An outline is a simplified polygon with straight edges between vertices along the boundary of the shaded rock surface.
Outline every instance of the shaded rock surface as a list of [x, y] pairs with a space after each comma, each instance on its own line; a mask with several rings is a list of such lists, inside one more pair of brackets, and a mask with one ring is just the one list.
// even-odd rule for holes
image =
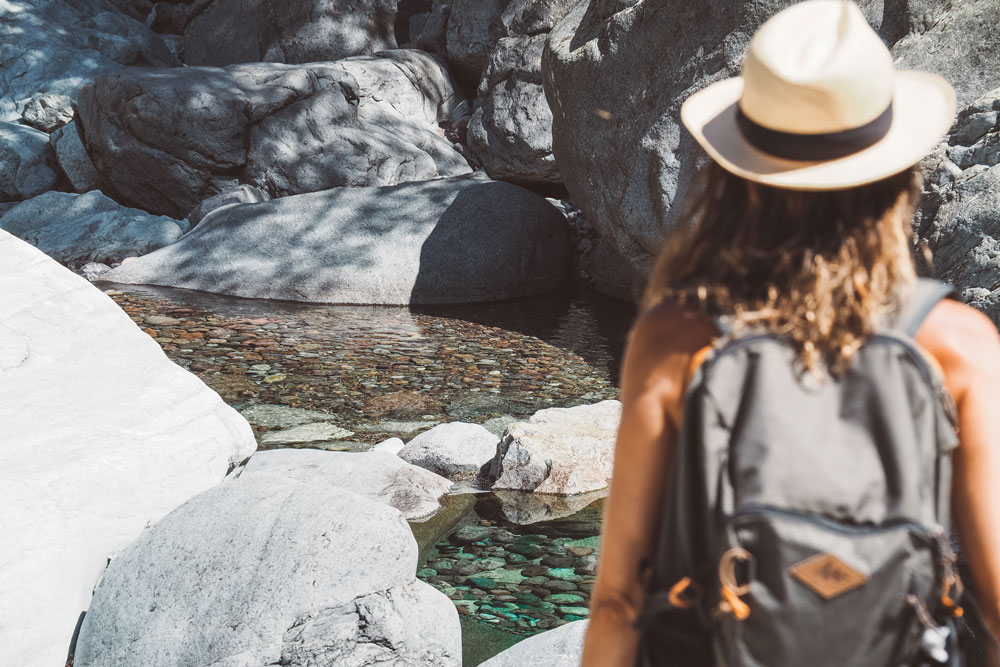
[[258, 452], [252, 457], [240, 475], [271, 474], [311, 483], [340, 487], [389, 505], [399, 510], [406, 520], [419, 520], [428, 518], [441, 507], [438, 499], [452, 488], [450, 481], [425, 469], [409, 464], [393, 454], [381, 451], [361, 452], [333, 452], [305, 449], [282, 449]]
[[915, 221], [917, 234], [931, 250], [933, 259], [930, 273], [959, 287], [963, 300], [985, 312], [1000, 326], [1000, 120], [1000, 87], [983, 96], [962, 110], [945, 145], [925, 161], [925, 196]]
[[607, 400], [591, 405], [582, 405], [569, 408], [550, 408], [538, 411], [528, 421], [510, 424], [502, 437], [490, 470], [490, 477], [496, 479], [492, 488], [530, 491], [548, 494], [575, 494], [601, 490], [607, 487], [611, 477], [614, 449], [621, 412], [621, 403], [616, 400]]
[[561, 626], [526, 639], [486, 661], [479, 667], [521, 667], [526, 664], [535, 667], [575, 667], [580, 663], [588, 620], [579, 620]]
[[513, 185], [472, 176], [379, 188], [342, 188], [228, 207], [211, 215], [175, 244], [124, 264], [105, 276], [107, 280], [125, 283], [166, 285], [248, 297], [336, 303], [395, 304], [487, 301], [544, 292], [556, 287], [567, 277], [568, 249], [565, 218], [544, 199]]
[[472, 169], [436, 126], [458, 99], [441, 60], [424, 52], [396, 50], [329, 63], [298, 65], [259, 63], [220, 68], [200, 67], [150, 71], [134, 69], [105, 77], [81, 93], [78, 111], [90, 154], [105, 186], [123, 202], [157, 213], [183, 217], [203, 200], [244, 183], [258, 187], [273, 197], [321, 190], [337, 186], [374, 186], [469, 173]]
[[196, 377], [168, 360], [156, 342], [140, 330], [110, 298], [33, 247], [0, 230], [0, 422], [0, 521], [4, 536], [0, 543], [0, 665], [62, 665], [79, 613], [87, 609], [93, 588], [109, 557], [133, 541], [143, 529], [191, 497], [219, 483], [231, 468], [249, 456], [256, 447], [249, 425]]
[[435, 426], [411, 439], [398, 454], [401, 459], [451, 479], [474, 477], [478, 474], [483, 465], [491, 460], [496, 451], [497, 437], [481, 425], [461, 422], [450, 422]]
[[[705, 155], [680, 125], [678, 108], [688, 95], [717, 80], [737, 74], [749, 38], [764, 20], [791, 3], [786, 0], [751, 0], [735, 4], [640, 0], [596, 0], [580, 3], [551, 31], [543, 60], [545, 93], [553, 111], [553, 150], [572, 199], [599, 228], [603, 242], [611, 246], [602, 256], [631, 270], [623, 272], [612, 266], [595, 268], [598, 289], [616, 296], [634, 299], [639, 294], [666, 233], [676, 221], [690, 178]], [[960, 100], [967, 102], [998, 84], [999, 6], [986, 0], [960, 0], [941, 6], [937, 3], [893, 3], [871, 0], [859, 3], [870, 23], [891, 46], [898, 65], [941, 72], [957, 86]]]
[[457, 612], [444, 595], [415, 580], [417, 545], [399, 511], [354, 493], [319, 482], [292, 479], [273, 474], [244, 474], [198, 496], [157, 523], [112, 561], [102, 579], [81, 629], [75, 664], [81, 667], [104, 665], [226, 665], [230, 667], [277, 664], [298, 666], [333, 664], [360, 667], [379, 664], [412, 664], [459, 665], [460, 639]]
[[479, 91], [483, 99], [481, 105], [473, 114], [469, 122], [468, 139], [470, 149], [491, 177], [526, 182], [558, 183], [561, 177], [552, 152], [552, 114], [543, 92], [541, 80], [541, 57], [546, 35], [501, 38], [491, 56]]
[[120, 258], [144, 254], [170, 244], [180, 238], [186, 228], [186, 223], [164, 216], [155, 216], [141, 210], [124, 207], [95, 190], [85, 194], [48, 192], [21, 203], [0, 216], [0, 228], [30, 243], [62, 263], [107, 262], [113, 258]]
[[549, 30], [573, 7], [573, 0], [540, 1], [536, 0], [516, 0], [508, 5], [500, 16], [505, 34], [494, 42], [479, 84], [477, 106], [468, 125], [468, 144], [475, 157], [491, 177], [519, 182], [549, 184], [562, 182], [552, 149], [552, 114], [542, 86], [542, 54]]
[[215, 0], [197, 4], [195, 11], [188, 19], [184, 31], [185, 62], [190, 65], [223, 65], [254, 62], [301, 63], [334, 60], [396, 48], [394, 29], [398, 0], [286, 0], [276, 3], [266, 0]]
[[20, 201], [40, 194], [55, 187], [58, 180], [58, 175], [55, 169], [55, 160], [49, 142], [48, 135], [42, 131], [22, 125], [0, 122], [0, 202]]
[[59, 166], [68, 179], [74, 191], [84, 193], [92, 190], [99, 189], [99, 178], [80, 135], [78, 126], [74, 120], [50, 134], [50, 143], [54, 148], [57, 161]]
[[177, 61], [164, 40], [139, 21], [122, 13], [112, 0], [48, 0], [41, 2], [10, 0], [0, 5], [0, 91], [0, 122], [19, 119], [27, 101], [38, 93], [63, 94], [75, 100], [81, 88], [105, 72], [118, 69], [123, 65], [173, 66]]

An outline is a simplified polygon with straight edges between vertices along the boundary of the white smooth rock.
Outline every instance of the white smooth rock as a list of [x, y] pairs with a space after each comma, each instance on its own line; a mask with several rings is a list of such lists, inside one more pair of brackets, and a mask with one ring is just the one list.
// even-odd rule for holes
[[28, 244], [0, 230], [0, 536], [0, 665], [49, 667], [63, 663], [78, 616], [88, 606], [94, 586], [109, 557], [131, 543], [141, 531], [186, 500], [220, 482], [232, 467], [248, 457], [256, 446], [250, 426], [194, 375], [169, 361], [154, 340], [142, 332], [107, 295]]
[[417, 544], [407, 524], [397, 510], [317, 479], [309, 481], [246, 471], [184, 504], [139, 538], [110, 564], [81, 628], [76, 667], [175, 667], [179, 665], [226, 667], [257, 667], [280, 664], [290, 667], [406, 665], [459, 666], [460, 634], [457, 611], [445, 595], [416, 579]]
[[381, 451], [359, 452], [335, 452], [312, 449], [278, 449], [257, 452], [251, 458], [240, 475], [270, 474], [299, 481], [341, 487], [389, 505], [400, 511], [407, 520], [424, 520], [442, 507], [438, 501], [453, 486], [449, 480], [422, 468], [409, 464], [392, 453]]
[[390, 453], [394, 455], [398, 455], [400, 451], [404, 448], [405, 444], [401, 438], [390, 438], [372, 446], [371, 451], [381, 451]]
[[524, 667], [529, 665], [533, 667], [578, 667], [582, 656], [583, 643], [588, 623], [586, 619], [572, 622], [527, 638], [479, 665], [479, 667]]
[[497, 437], [479, 424], [460, 422], [450, 422], [436, 426], [412, 438], [398, 454], [400, 458], [441, 475], [450, 478], [475, 476], [483, 465], [489, 462], [497, 450]]
[[569, 408], [549, 408], [536, 412], [528, 421], [509, 424], [497, 447], [489, 475], [496, 480], [492, 488], [531, 491], [540, 493], [569, 495], [601, 490], [607, 487], [612, 476], [614, 448], [621, 416], [621, 402], [616, 400], [605, 400], [591, 405], [582, 405]]

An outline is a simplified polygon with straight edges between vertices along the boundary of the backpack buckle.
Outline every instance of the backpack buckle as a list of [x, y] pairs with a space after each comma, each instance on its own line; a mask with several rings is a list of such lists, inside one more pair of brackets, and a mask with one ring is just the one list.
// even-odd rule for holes
[[699, 584], [689, 577], [685, 576], [670, 587], [668, 594], [668, 599], [671, 605], [679, 609], [686, 609], [691, 607], [698, 602], [702, 595], [703, 590]]
[[721, 588], [720, 593], [722, 598], [719, 603], [717, 612], [721, 614], [731, 614], [738, 620], [743, 621], [750, 615], [750, 607], [739, 598], [750, 592], [750, 576], [746, 577], [744, 582], [740, 583], [737, 579], [736, 568], [739, 563], [751, 564], [752, 556], [745, 548], [733, 547], [726, 551], [720, 560], [718, 571]]

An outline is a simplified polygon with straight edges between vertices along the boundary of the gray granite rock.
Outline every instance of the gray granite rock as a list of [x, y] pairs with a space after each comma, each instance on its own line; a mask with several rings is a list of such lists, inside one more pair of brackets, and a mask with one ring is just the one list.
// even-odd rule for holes
[[139, 21], [123, 14], [112, 0], [47, 0], [43, 2], [6, 2], [0, 5], [0, 89], [0, 122], [19, 119], [26, 102], [40, 92], [65, 95], [75, 100], [82, 87], [102, 74], [129, 65], [173, 66], [177, 62], [164, 40]]
[[110, 556], [129, 545], [141, 531], [196, 494], [214, 486], [257, 448], [249, 425], [195, 376], [168, 360], [158, 344], [133, 323], [125, 312], [101, 291], [28, 244], [0, 230], [0, 498], [0, 665], [62, 665], [79, 615], [88, 605], [95, 585]]
[[568, 623], [528, 638], [520, 642], [482, 663], [479, 667], [523, 667], [528, 664], [534, 667], [577, 667], [580, 663], [585, 635], [588, 623], [586, 619]]
[[526, 422], [516, 422], [509, 425], [501, 439], [490, 469], [490, 477], [494, 479], [493, 488], [499, 490], [507, 489], [549, 494], [567, 495], [598, 491], [607, 487], [612, 474], [614, 449], [621, 412], [621, 403], [616, 400], [606, 400], [590, 405], [582, 405], [569, 408], [550, 408], [538, 411]]
[[[959, 108], [966, 106], [981, 95], [1000, 86], [1000, 4], [989, 0], [959, 0], [948, 3], [928, 3], [922, 15], [911, 18], [916, 24], [911, 32], [895, 43], [892, 48], [897, 67], [934, 72], [944, 77], [955, 88]], [[901, 9], [897, 6], [889, 10], [887, 1], [886, 14], [897, 12]]]
[[194, 67], [165, 70], [132, 69], [103, 77], [81, 93], [77, 112], [97, 171], [121, 201], [154, 212], [182, 218], [207, 197], [236, 188], [241, 183], [254, 185], [273, 197], [321, 190], [337, 186], [374, 186], [470, 173], [469, 164], [444, 137], [438, 125], [459, 99], [441, 58], [417, 51], [398, 50], [333, 62], [298, 65], [263, 63], [230, 66], [226, 68]]
[[[679, 107], [688, 95], [719, 79], [737, 75], [749, 38], [765, 19], [792, 3], [788, 0], [744, 0], [734, 3], [692, 3], [679, 0], [597, 0], [579, 3], [551, 30], [543, 60], [543, 86], [553, 114], [553, 150], [570, 197], [598, 227], [604, 248], [591, 272], [599, 275], [598, 289], [618, 297], [636, 298], [641, 292], [667, 231], [673, 227], [691, 177], [705, 155], [679, 122]], [[891, 46], [900, 65], [944, 72], [958, 87], [962, 98], [968, 100], [997, 85], [1000, 68], [997, 61], [998, 5], [987, 0], [960, 0], [947, 4], [923, 2], [904, 3], [864, 0], [859, 3], [870, 23]]]
[[74, 113], [72, 99], [65, 95], [54, 93], [40, 93], [30, 98], [23, 108], [21, 118], [25, 124], [47, 133], [51, 133], [72, 120]]
[[84, 145], [76, 121], [71, 121], [62, 127], [54, 131], [50, 136], [50, 142], [54, 149], [59, 166], [70, 182], [74, 190], [79, 193], [85, 193], [99, 188], [99, 180], [98, 175]]
[[468, 146], [492, 178], [530, 183], [559, 183], [561, 176], [552, 151], [552, 115], [542, 87], [541, 70], [541, 56], [547, 35], [539, 35], [501, 38], [492, 53], [480, 87], [481, 105], [473, 114], [468, 127]]
[[241, 667], [280, 664], [301, 667], [333, 664], [358, 667], [386, 664], [431, 664], [457, 667], [460, 663], [460, 634], [457, 612], [445, 595], [416, 580], [417, 545], [403, 517], [394, 508], [328, 484], [267, 473], [243, 474], [196, 497], [162, 519], [112, 561], [98, 587], [80, 633], [75, 665], [82, 667], [141, 665], [152, 667], [184, 664]]
[[985, 312], [1000, 326], [1000, 121], [1000, 87], [980, 97], [961, 111], [949, 137], [940, 150], [925, 160], [925, 195], [915, 222], [916, 233], [931, 251], [933, 260], [927, 272], [958, 287], [963, 300]]
[[557, 287], [567, 278], [569, 252], [565, 218], [543, 198], [510, 184], [472, 176], [379, 188], [341, 188], [228, 207], [213, 214], [171, 246], [124, 264], [106, 276], [108, 280], [126, 283], [166, 285], [248, 297], [335, 303], [391, 304], [476, 302], [540, 293]]
[[57, 185], [58, 175], [55, 169], [55, 159], [47, 134], [36, 129], [12, 123], [0, 122], [0, 202], [7, 202], [24, 200], [50, 190]]
[[269, 200], [270, 196], [261, 189], [251, 185], [244, 184], [230, 190], [212, 196], [199, 203], [186, 217], [192, 227], [198, 224], [210, 213], [232, 204], [249, 203], [255, 203]]
[[174, 242], [183, 234], [182, 222], [164, 216], [154, 216], [141, 210], [124, 207], [110, 199], [99, 191], [94, 190], [86, 194], [48, 192], [23, 202], [6, 212], [0, 219], [0, 228], [30, 243], [62, 263], [76, 263], [88, 261], [107, 262], [112, 259], [145, 254]]
[[432, 472], [406, 462], [394, 454], [383, 451], [357, 452], [333, 452], [310, 449], [279, 449], [256, 452], [240, 475], [272, 474], [305, 482], [340, 487], [389, 505], [399, 510], [407, 520], [425, 520], [441, 508], [439, 500], [452, 486], [450, 481]]
[[411, 439], [397, 455], [402, 459], [450, 479], [476, 477], [479, 473], [481, 468], [492, 459], [496, 452], [497, 444], [497, 437], [478, 424], [459, 422], [450, 422], [433, 427]]
[[467, 80], [477, 81], [486, 65], [490, 54], [497, 40], [507, 34], [502, 19], [503, 10], [510, 0], [453, 0], [450, 4], [450, 12], [447, 24], [446, 48], [449, 63], [457, 72], [459, 76]]
[[105, 264], [97, 262], [88, 262], [80, 268], [78, 273], [90, 282], [99, 281], [104, 274], [111, 270], [111, 267]]
[[470, 150], [491, 177], [525, 183], [552, 184], [562, 182], [552, 149], [552, 115], [542, 87], [542, 54], [549, 30], [573, 7], [574, 0], [515, 0], [506, 5], [500, 17], [504, 36], [494, 41], [478, 89], [477, 109], [469, 122], [467, 139]]
[[261, 62], [303, 63], [334, 60], [396, 48], [394, 29], [398, 0], [285, 0], [278, 4], [265, 0], [214, 0], [198, 3], [187, 23], [184, 32], [185, 62], [191, 65], [226, 65], [238, 63]]

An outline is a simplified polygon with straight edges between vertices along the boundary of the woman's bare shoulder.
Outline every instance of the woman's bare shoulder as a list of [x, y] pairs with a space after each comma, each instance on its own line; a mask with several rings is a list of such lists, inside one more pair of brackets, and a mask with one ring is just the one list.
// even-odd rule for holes
[[976, 376], [984, 372], [996, 372], [1000, 359], [1000, 335], [993, 321], [979, 310], [954, 300], [945, 299], [934, 306], [917, 332], [916, 341], [924, 349], [940, 364], [952, 394], [958, 399], [973, 382]]
[[623, 369], [623, 383], [629, 377], [641, 376], [643, 384], [647, 386], [658, 385], [670, 396], [677, 393], [677, 386], [683, 384], [692, 356], [699, 350], [712, 342], [718, 331], [710, 318], [668, 300], [664, 300], [640, 313], [636, 318], [629, 332]]
[[693, 353], [711, 341], [718, 333], [713, 321], [703, 314], [666, 299], [642, 312], [637, 316], [629, 333], [629, 338], [647, 354], [656, 357], [678, 353]]

